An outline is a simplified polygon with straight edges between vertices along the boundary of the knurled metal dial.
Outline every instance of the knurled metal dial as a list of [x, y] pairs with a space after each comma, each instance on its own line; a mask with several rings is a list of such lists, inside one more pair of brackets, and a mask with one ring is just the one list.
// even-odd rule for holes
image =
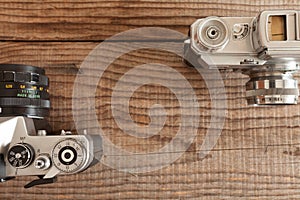
[[29, 165], [30, 165], [33, 160], [34, 156], [34, 153], [30, 145], [24, 143], [20, 143], [11, 147], [8, 152], [7, 157], [8, 161], [10, 164], [12, 166], [16, 168], [25, 168]]
[[66, 139], [62, 141], [61, 141], [55, 145], [54, 150], [53, 148], [52, 154], [53, 164], [60, 170], [66, 173], [74, 173], [82, 168], [84, 164], [86, 157], [86, 150], [84, 146], [81, 143], [74, 139]]

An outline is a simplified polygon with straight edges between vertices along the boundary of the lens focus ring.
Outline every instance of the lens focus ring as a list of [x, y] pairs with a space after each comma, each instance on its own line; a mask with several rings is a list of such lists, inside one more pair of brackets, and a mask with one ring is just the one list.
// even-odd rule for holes
[[[0, 81], [3, 82], [34, 82], [40, 85], [44, 85], [47, 86], [48, 84], [48, 79], [46, 76], [34, 73], [26, 72], [5, 71], [4, 71], [0, 71]], [[9, 70], [8, 68], [7, 70]]]

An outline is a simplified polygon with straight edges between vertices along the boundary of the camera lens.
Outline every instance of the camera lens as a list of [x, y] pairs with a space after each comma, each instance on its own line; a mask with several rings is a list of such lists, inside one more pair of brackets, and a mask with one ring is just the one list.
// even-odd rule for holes
[[297, 104], [299, 93], [298, 86], [298, 82], [293, 77], [292, 72], [284, 72], [273, 68], [269, 71], [250, 71], [252, 72], [247, 74], [250, 76], [250, 80], [246, 84], [246, 98], [249, 105], [276, 105]]
[[25, 116], [33, 118], [43, 118], [49, 115], [50, 103], [48, 89], [49, 84], [47, 75], [45, 77], [45, 71], [41, 68], [32, 66], [15, 64], [0, 64], [0, 117], [17, 116]]

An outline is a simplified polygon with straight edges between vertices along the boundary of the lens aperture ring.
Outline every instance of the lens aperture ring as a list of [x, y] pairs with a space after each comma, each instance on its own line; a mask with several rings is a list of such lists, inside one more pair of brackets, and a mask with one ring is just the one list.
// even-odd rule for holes
[[8, 82], [0, 82], [0, 97], [10, 96], [11, 97], [31, 98], [35, 98], [38, 99], [40, 98], [45, 99], [49, 99], [48, 87], [35, 84], [26, 83]]

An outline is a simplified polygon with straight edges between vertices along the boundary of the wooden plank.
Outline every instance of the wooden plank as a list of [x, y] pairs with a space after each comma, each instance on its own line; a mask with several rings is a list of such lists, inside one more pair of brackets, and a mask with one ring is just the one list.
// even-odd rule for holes
[[[179, 56], [160, 50], [146, 49], [134, 51], [120, 57], [107, 69], [98, 85], [96, 95], [99, 123], [104, 127], [105, 135], [116, 145], [129, 151], [143, 153], [154, 152], [168, 143], [175, 135], [180, 125], [180, 107], [173, 93], [167, 88], [151, 84], [139, 88], [134, 94], [130, 102], [130, 110], [133, 120], [141, 126], [150, 123], [148, 112], [149, 107], [155, 103], [163, 104], [168, 113], [168, 119], [164, 128], [158, 135], [145, 139], [138, 139], [128, 135], [119, 129], [112, 115], [111, 106], [111, 96], [115, 85], [122, 76], [128, 71], [139, 65], [147, 63], [160, 63], [171, 67], [181, 73], [189, 82], [195, 91], [200, 107], [200, 121], [197, 137], [188, 150], [174, 163], [162, 169], [146, 173], [135, 174], [125, 173], [100, 164], [83, 173], [59, 178], [58, 183], [26, 190], [21, 187], [33, 177], [24, 177], [2, 184], [0, 190], [0, 199], [135, 199], [247, 199], [300, 199], [300, 175], [299, 157], [300, 141], [299, 123], [300, 119], [300, 105], [269, 107], [248, 107], [244, 98], [245, 94], [245, 84], [247, 77], [240, 74], [229, 72], [222, 72], [226, 87], [228, 108], [224, 128], [216, 146], [205, 159], [199, 159], [198, 154], [209, 124], [211, 115], [207, 88], [203, 79], [195, 69], [185, 66]], [[91, 42], [3, 42], [0, 45], [0, 61], [7, 63], [23, 63], [40, 66], [46, 69], [51, 81], [50, 89], [52, 105], [51, 115], [49, 120], [55, 131], [62, 129], [74, 129], [74, 121], [71, 110], [73, 84], [81, 63], [88, 54], [98, 43]], [[110, 51], [122, 51], [118, 48], [113, 48], [117, 45], [113, 42]], [[128, 80], [123, 84], [132, 84], [133, 79], [145, 77], [133, 77], [132, 81]], [[166, 80], [171, 80], [173, 76], [165, 76]], [[149, 69], [149, 73], [155, 77], [155, 73]]]
[[15, 0], [10, 2], [4, 1], [0, 1], [0, 40], [37, 40], [42, 41], [47, 40], [55, 41], [64, 40], [89, 41], [94, 40], [99, 41], [126, 30], [141, 27], [163, 27], [172, 29], [180, 32], [184, 34], [188, 34], [189, 25], [194, 22], [197, 18], [214, 15], [221, 16], [255, 16], [259, 11], [269, 9], [300, 9], [300, 5], [297, 1], [281, 0], [272, 1], [272, 0], [255, 1], [239, 0], [196, 0], [186, 0], [180, 1], [162, 0], [158, 1], [150, 0], [144, 0], [138, 1], [134, 0], [126, 1], [111, 0], [69, 1], [46, 0], [42, 2], [29, 0], [23, 1]]

